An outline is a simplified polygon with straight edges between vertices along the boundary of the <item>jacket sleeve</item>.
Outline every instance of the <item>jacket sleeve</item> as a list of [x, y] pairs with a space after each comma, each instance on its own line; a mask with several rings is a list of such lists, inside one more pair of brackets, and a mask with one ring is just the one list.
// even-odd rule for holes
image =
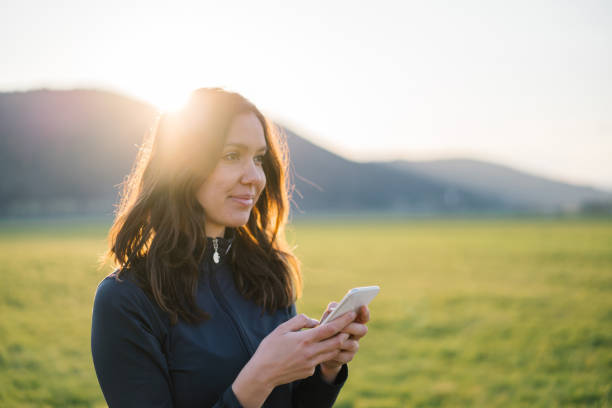
[[[109, 408], [123, 408], [144, 407], [169, 408], [173, 407], [172, 384], [167, 360], [162, 347], [168, 333], [145, 293], [133, 283], [125, 279], [121, 283], [112, 278], [107, 278], [100, 283], [97, 289], [94, 301], [92, 317], [91, 346], [93, 361], [97, 377]], [[242, 408], [229, 386], [213, 407]]]
[[[322, 378], [319, 365], [315, 368], [315, 372], [312, 376], [299, 380], [293, 382], [292, 404], [294, 408], [304, 408], [308, 407], [321, 408], [332, 407], [342, 387], [346, 381], [348, 374], [348, 365], [344, 363], [333, 384], [329, 384]], [[294, 303], [290, 309], [290, 319], [296, 315], [296, 308]]]

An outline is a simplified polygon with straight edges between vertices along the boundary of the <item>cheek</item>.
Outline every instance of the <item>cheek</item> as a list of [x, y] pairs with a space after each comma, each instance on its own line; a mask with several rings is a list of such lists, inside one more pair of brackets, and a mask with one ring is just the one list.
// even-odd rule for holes
[[215, 169], [206, 179], [202, 186], [203, 194], [207, 196], [210, 196], [218, 194], [222, 191], [229, 182], [229, 179], [231, 179], [231, 174], [218, 165]]
[[207, 205], [208, 187], [207, 185], [202, 185], [197, 191], [196, 196], [197, 200], [204, 209]]
[[265, 174], [262, 169], [259, 179], [259, 186], [258, 184], [259, 191], [259, 195], [263, 191], [266, 185], [267, 181]]
[[199, 188], [197, 195], [198, 200], [204, 209], [209, 209], [215, 205], [216, 201], [218, 201], [221, 197], [219, 190], [219, 186], [212, 180], [208, 180]]
[[227, 197], [231, 192], [233, 187], [237, 181], [237, 175], [225, 168], [218, 167], [206, 180], [199, 189], [197, 194], [198, 200], [205, 209], [213, 210], [221, 205], [223, 205]]

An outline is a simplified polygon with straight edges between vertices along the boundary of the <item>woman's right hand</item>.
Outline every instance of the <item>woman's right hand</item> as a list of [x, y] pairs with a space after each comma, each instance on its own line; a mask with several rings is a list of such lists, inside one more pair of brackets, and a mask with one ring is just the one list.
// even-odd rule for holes
[[[284, 384], [313, 375], [316, 367], [321, 362], [333, 359], [340, 353], [344, 342], [348, 339], [349, 334], [340, 332], [356, 318], [355, 312], [350, 312], [331, 322], [317, 327], [319, 321], [309, 318], [303, 314], [298, 315], [280, 325], [263, 339], [249, 363], [253, 363], [257, 368], [259, 375], [264, 376], [269, 384], [273, 387]], [[302, 332], [302, 328], [310, 328]]]

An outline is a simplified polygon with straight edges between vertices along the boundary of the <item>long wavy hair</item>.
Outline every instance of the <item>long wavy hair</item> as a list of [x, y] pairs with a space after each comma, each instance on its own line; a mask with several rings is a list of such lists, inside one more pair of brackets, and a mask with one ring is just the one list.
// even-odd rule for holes
[[124, 182], [115, 219], [108, 236], [110, 249], [104, 254], [103, 264], [111, 258], [118, 281], [129, 270], [133, 271], [137, 283], [167, 314], [172, 325], [176, 324], [179, 317], [190, 324], [198, 324], [210, 318], [210, 314], [196, 306], [196, 293], [200, 265], [206, 248], [205, 213], [195, 193], [217, 164], [232, 121], [238, 114], [251, 112], [256, 115], [262, 125], [268, 149], [263, 161], [266, 184], [245, 225], [234, 228], [231, 262], [232, 272], [239, 292], [269, 312], [288, 307], [302, 294], [302, 280], [299, 263], [287, 243], [284, 232], [289, 210], [290, 181], [288, 176], [289, 156], [284, 134], [274, 125], [249, 101], [241, 95], [218, 88], [201, 88], [193, 92], [185, 108], [174, 114], [162, 114], [157, 117], [140, 148], [131, 172]]

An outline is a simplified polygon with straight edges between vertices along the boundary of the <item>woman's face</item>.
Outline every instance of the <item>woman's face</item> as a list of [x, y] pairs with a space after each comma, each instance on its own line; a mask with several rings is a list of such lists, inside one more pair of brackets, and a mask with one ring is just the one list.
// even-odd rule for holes
[[204, 210], [206, 235], [212, 237], [222, 237], [226, 227], [237, 227], [247, 223], [252, 208], [255, 204], [265, 186], [266, 180], [263, 168], [263, 160], [267, 147], [263, 127], [255, 114], [250, 112], [237, 115], [232, 122], [219, 160], [214, 169], [197, 191], [197, 198]]

